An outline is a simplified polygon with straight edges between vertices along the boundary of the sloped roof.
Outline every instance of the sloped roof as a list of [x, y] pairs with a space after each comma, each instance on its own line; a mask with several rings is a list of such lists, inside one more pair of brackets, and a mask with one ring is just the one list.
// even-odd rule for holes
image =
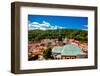
[[52, 50], [52, 52], [59, 53], [61, 53], [61, 55], [78, 55], [82, 54], [82, 49], [80, 47], [73, 44], [67, 44], [63, 46], [55, 46]]
[[78, 55], [82, 54], [82, 49], [80, 47], [73, 44], [68, 44], [64, 46], [62, 51], [61, 54], [64, 55]]
[[61, 53], [63, 49], [64, 46], [55, 46], [52, 50], [52, 52], [57, 53]]

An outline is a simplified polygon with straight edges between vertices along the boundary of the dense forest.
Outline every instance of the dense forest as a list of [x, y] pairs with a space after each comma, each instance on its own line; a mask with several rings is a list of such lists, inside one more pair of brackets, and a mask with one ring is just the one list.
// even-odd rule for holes
[[58, 38], [59, 33], [63, 38], [68, 37], [66, 38], [71, 39], [72, 38], [81, 42], [86, 42], [87, 44], [88, 38], [88, 31], [84, 30], [78, 30], [74, 29], [76, 30], [72, 29], [59, 29], [55, 30], [29, 30], [28, 33], [28, 39], [29, 41], [33, 40], [37, 42], [41, 40], [42, 39], [54, 39]]

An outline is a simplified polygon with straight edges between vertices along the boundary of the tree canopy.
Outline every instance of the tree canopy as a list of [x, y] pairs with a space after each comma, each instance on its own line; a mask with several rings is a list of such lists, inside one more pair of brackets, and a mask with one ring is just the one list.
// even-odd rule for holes
[[71, 38], [73, 38], [81, 42], [87, 42], [88, 40], [88, 31], [82, 30], [78, 30], [74, 29], [76, 30], [72, 29], [58, 29], [56, 30], [29, 30], [28, 33], [28, 39], [29, 41], [33, 40], [36, 41], [36, 42], [41, 40], [42, 39], [55, 39], [59, 37], [60, 38], [65, 38], [66, 37], [70, 39]]

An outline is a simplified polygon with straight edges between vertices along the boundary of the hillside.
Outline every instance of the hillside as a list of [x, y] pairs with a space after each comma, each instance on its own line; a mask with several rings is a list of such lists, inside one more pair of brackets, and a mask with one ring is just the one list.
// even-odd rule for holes
[[28, 33], [28, 39], [29, 41], [33, 40], [37, 42], [41, 40], [42, 39], [57, 39], [59, 34], [64, 38], [66, 37], [70, 39], [71, 38], [72, 38], [79, 41], [83, 43], [84, 42], [86, 42], [87, 44], [88, 38], [88, 31], [84, 30], [72, 29], [58, 29], [56, 30], [29, 30]]

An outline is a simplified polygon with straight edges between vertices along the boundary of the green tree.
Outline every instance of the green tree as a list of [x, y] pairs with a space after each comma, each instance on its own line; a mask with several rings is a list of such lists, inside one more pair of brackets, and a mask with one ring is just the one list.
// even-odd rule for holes
[[51, 53], [52, 49], [49, 47], [48, 46], [47, 51], [46, 49], [43, 53], [44, 58], [47, 59], [51, 59], [54, 58], [50, 55], [52, 55], [52, 51]]

